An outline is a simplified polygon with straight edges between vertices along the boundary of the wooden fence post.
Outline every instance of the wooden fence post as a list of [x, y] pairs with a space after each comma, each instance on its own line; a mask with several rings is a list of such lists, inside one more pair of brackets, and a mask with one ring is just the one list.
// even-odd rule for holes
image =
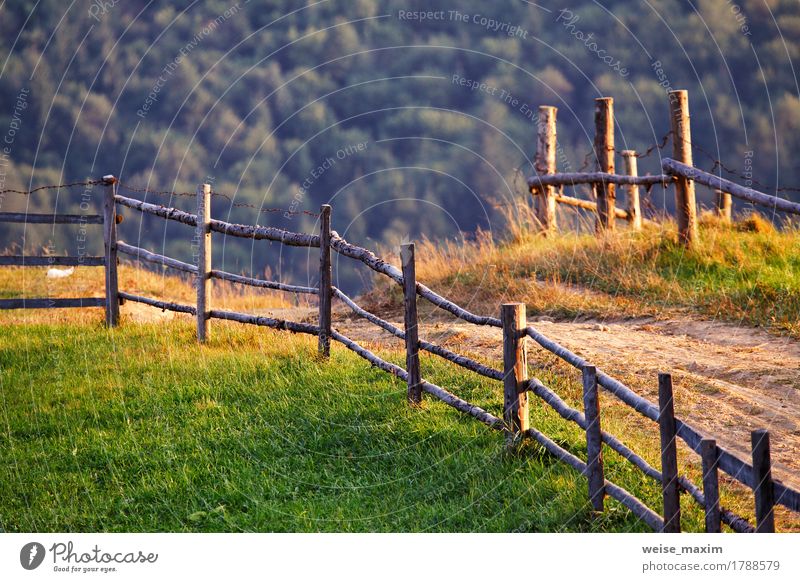
[[589, 498], [594, 510], [601, 513], [604, 509], [605, 483], [602, 452], [602, 440], [597, 379], [595, 366], [583, 366], [583, 393], [584, 411], [586, 422], [587, 458], [587, 471]]
[[756, 533], [771, 533], [775, 531], [774, 516], [774, 488], [771, 473], [770, 446], [769, 431], [761, 429], [752, 431], [751, 436], [753, 471], [753, 481], [752, 486], [755, 495], [756, 523]]
[[[641, 215], [639, 186], [635, 184], [631, 184], [626, 187], [628, 220], [630, 227], [636, 231], [640, 231], [642, 227], [642, 219]], [[638, 161], [635, 150], [624, 150], [622, 153], [625, 169], [625, 174], [629, 176], [638, 176]]]
[[[614, 153], [614, 117], [613, 98], [597, 98], [595, 102], [595, 134], [594, 151], [598, 167], [598, 171], [613, 174], [615, 170]], [[603, 182], [597, 185], [597, 231], [615, 230], [615, 209], [616, 185]]]
[[422, 392], [419, 351], [417, 303], [415, 264], [415, 246], [412, 242], [401, 246], [401, 260], [403, 277], [404, 303], [405, 340], [406, 352], [406, 369], [408, 373], [407, 390], [407, 398], [410, 405], [420, 405], [422, 398]]
[[209, 313], [211, 308], [210, 288], [211, 256], [211, 233], [210, 226], [211, 214], [210, 202], [211, 188], [210, 184], [202, 184], [197, 187], [197, 220], [196, 235], [198, 250], [196, 284], [197, 297], [196, 314], [198, 342], [205, 342], [207, 338]]
[[526, 307], [524, 303], [510, 303], [501, 305], [501, 318], [503, 329], [504, 391], [504, 419], [507, 429], [513, 441], [522, 432], [529, 428], [529, 417], [528, 400], [525, 382], [527, 378], [527, 363], [524, 330], [527, 324], [526, 313]]
[[105, 275], [105, 303], [106, 325], [110, 327], [117, 327], [119, 320], [118, 270], [116, 225], [117, 221], [115, 196], [117, 188], [117, 179], [112, 175], [102, 177], [106, 186], [104, 194], [103, 209], [104, 259]]
[[705, 531], [708, 533], [721, 533], [721, 515], [719, 495], [718, 466], [718, 457], [716, 441], [713, 439], [702, 439], [700, 442], [700, 451], [702, 463], [702, 472], [703, 492], [705, 500]]
[[[537, 130], [537, 149], [535, 157], [535, 168], [538, 175], [557, 173], [557, 145], [556, 122], [557, 108], [550, 106], [539, 106]], [[552, 186], [535, 187], [539, 194], [535, 197], [536, 207], [536, 216], [544, 233], [553, 232], [557, 229], [556, 194], [556, 187]]]
[[331, 242], [331, 205], [321, 205], [320, 214], [320, 265], [319, 288], [319, 334], [318, 347], [319, 355], [324, 358], [329, 358], [330, 354], [331, 321], [332, 287]]
[[731, 222], [732, 216], [732, 197], [730, 193], [719, 190], [715, 190], [716, 214], [725, 222]]
[[[688, 92], [684, 90], [668, 92], [669, 97], [673, 150], [673, 157], [678, 161], [693, 167], [692, 148], [688, 99]], [[675, 200], [679, 235], [680, 240], [687, 246], [695, 242], [698, 235], [696, 199], [694, 181], [678, 176], [675, 187], [676, 196]]]
[[680, 505], [678, 485], [676, 423], [674, 414], [672, 378], [670, 374], [661, 373], [658, 378], [659, 382], [659, 419], [661, 450], [662, 478], [662, 489], [664, 512], [664, 525], [662, 531], [666, 533], [680, 533], [681, 529], [680, 520]]

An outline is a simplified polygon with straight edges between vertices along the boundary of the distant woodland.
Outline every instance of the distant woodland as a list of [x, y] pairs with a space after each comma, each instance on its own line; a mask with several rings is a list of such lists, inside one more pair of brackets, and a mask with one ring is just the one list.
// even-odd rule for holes
[[[800, 186], [800, 163], [791, 156], [800, 149], [800, 87], [795, 63], [800, 61], [800, 6], [796, 0], [634, 0], [574, 1], [571, 6], [548, 2], [322, 0], [317, 2], [239, 0], [192, 2], [10, 0], [0, 7], [0, 134], [0, 188], [29, 188], [114, 174], [129, 185], [160, 191], [191, 192], [205, 180], [235, 201], [216, 197], [212, 213], [229, 220], [307, 231], [315, 227], [314, 213], [323, 202], [334, 205], [334, 229], [360, 244], [394, 245], [405, 239], [469, 236], [477, 230], [503, 230], [496, 205], [527, 203], [523, 177], [532, 173], [538, 105], [558, 106], [559, 168], [573, 172], [585, 167], [593, 136], [594, 97], [615, 97], [618, 149], [646, 150], [668, 133], [667, 89], [689, 89], [695, 144], [695, 165], [731, 177], [713, 161], [718, 158], [740, 183], [754, 178], [766, 187]], [[297, 282], [315, 278], [304, 256], [282, 256], [278, 247], [217, 241], [214, 258], [232, 270], [261, 273], [266, 269]], [[141, 220], [127, 211], [120, 237], [188, 260], [192, 232]], [[6, 229], [0, 247], [15, 243], [34, 253], [46, 244], [63, 253], [78, 244], [74, 231], [31, 227]], [[79, 188], [22, 197], [7, 193], [0, 201], [0, 210], [76, 211], [85, 190]], [[192, 210], [193, 199], [152, 193], [135, 196]], [[659, 172], [658, 149], [640, 162], [640, 173]], [[672, 197], [653, 190], [650, 209], [669, 209]], [[342, 273], [348, 288], [361, 284], [357, 273]], [[98, 187], [86, 194], [99, 201]]]

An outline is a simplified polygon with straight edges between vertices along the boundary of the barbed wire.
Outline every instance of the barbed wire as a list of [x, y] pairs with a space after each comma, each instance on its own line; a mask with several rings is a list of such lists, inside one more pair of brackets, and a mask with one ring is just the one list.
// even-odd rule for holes
[[[289, 216], [302, 215], [319, 218], [321, 214], [305, 210], [293, 210], [282, 208], [263, 208], [251, 203], [239, 202], [235, 202], [231, 196], [222, 192], [212, 191], [211, 198], [222, 198], [228, 201], [233, 207], [253, 209], [261, 213], [282, 213]], [[118, 181], [118, 186], [130, 192], [141, 193], [161, 196], [178, 197], [190, 197], [194, 198], [198, 195], [194, 192], [179, 192], [168, 190], [157, 190], [141, 187], [131, 186], [125, 183]]]
[[[262, 213], [282, 213], [292, 216], [300, 214], [318, 218], [320, 214], [305, 210], [293, 210], [282, 208], [261, 208], [254, 204], [234, 201], [230, 195], [220, 192], [212, 191], [210, 196], [228, 200], [233, 207], [254, 209]], [[99, 179], [54, 185], [45, 185], [29, 190], [7, 189], [0, 190], [0, 195], [7, 194], [16, 194], [28, 196], [37, 192], [47, 190], [64, 189], [79, 186], [92, 186], [110, 183], [103, 179]], [[129, 192], [175, 197], [197, 197], [195, 192], [179, 192], [168, 190], [157, 190], [129, 185], [116, 180], [117, 185]]]
[[[657, 142], [653, 144], [643, 153], [637, 153], [633, 156], [639, 159], [646, 158], [648, 157], [657, 150], [659, 151], [666, 147], [673, 132], [669, 131]], [[615, 148], [615, 152], [622, 156], [624, 151], [630, 151], [628, 150], [616, 150]]]
[[55, 185], [48, 185], [42, 186], [29, 190], [24, 190], [8, 189], [0, 190], [0, 195], [8, 193], [11, 193], [23, 195], [29, 195], [41, 191], [46, 190], [68, 188], [78, 186], [92, 186], [106, 183], [101, 179], [99, 180], [94, 180]]

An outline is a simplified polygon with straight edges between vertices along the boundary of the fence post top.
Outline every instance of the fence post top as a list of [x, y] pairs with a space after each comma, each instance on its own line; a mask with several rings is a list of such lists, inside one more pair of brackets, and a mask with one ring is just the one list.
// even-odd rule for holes
[[635, 157], [636, 155], [636, 151], [634, 150], [624, 150], [620, 152], [623, 157]]
[[197, 189], [198, 193], [202, 192], [203, 193], [210, 193], [211, 191], [211, 185], [207, 183], [201, 183], [203, 184], [199, 184]]
[[598, 97], [600, 98], [595, 98], [595, 102], [599, 104], [600, 103], [613, 103], [615, 98], [611, 97]]
[[113, 184], [117, 182], [117, 178], [113, 175], [109, 174], [110, 175], [105, 175], [102, 177], [102, 181], [106, 184]]
[[331, 205], [327, 204], [322, 204], [320, 207], [321, 212], [330, 212], [332, 209]]
[[538, 109], [543, 112], [553, 112], [553, 113], [557, 112], [558, 108], [554, 106], [544, 105], [540, 105]]

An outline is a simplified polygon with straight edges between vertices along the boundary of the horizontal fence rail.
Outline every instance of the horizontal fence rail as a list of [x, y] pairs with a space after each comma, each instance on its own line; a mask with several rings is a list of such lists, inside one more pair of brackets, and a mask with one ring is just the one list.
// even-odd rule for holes
[[781, 198], [763, 193], [740, 185], [730, 181], [669, 158], [665, 158], [662, 162], [663, 171], [689, 179], [713, 189], [728, 193], [735, 197], [745, 200], [751, 203], [787, 213], [800, 214], [800, 204]]
[[185, 272], [196, 274], [198, 270], [196, 266], [137, 247], [128, 244], [118, 240], [117, 245], [117, 251], [134, 257], [139, 260], [168, 267]]
[[106, 302], [104, 298], [37, 298], [27, 299], [23, 298], [5, 299], [0, 299], [0, 309], [33, 309], [66, 308], [103, 307]]
[[0, 222], [11, 223], [42, 224], [103, 224], [103, 215], [51, 214], [15, 213], [10, 213], [0, 212]]
[[571, 186], [585, 184], [599, 184], [636, 185], [648, 186], [669, 184], [675, 180], [674, 176], [668, 175], [646, 176], [633, 176], [607, 173], [603, 172], [593, 172], [589, 173], [559, 173], [531, 176], [527, 178], [528, 187], [549, 186]]
[[319, 293], [319, 289], [311, 287], [287, 284], [247, 277], [217, 270], [211, 270], [211, 277], [230, 282], [256, 287], [295, 293], [313, 294], [315, 295]]
[[100, 256], [28, 256], [22, 255], [18, 256], [0, 255], [0, 266], [41, 266], [45, 267], [56, 266], [104, 266], [105, 258]]
[[118, 294], [121, 299], [145, 304], [165, 310], [190, 314], [195, 315], [196, 311], [195, 307], [140, 296], [120, 291]]

